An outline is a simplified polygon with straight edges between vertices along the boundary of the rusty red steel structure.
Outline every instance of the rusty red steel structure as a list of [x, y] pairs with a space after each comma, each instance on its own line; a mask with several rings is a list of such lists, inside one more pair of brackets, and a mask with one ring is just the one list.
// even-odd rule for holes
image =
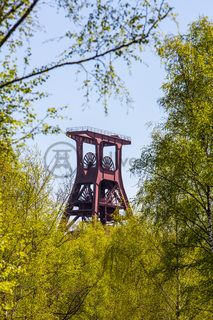
[[[66, 207], [63, 217], [69, 225], [72, 224], [81, 216], [84, 221], [88, 218], [97, 218], [104, 224], [114, 222], [113, 214], [115, 210], [118, 214], [122, 208], [122, 210], [131, 212], [130, 206], [127, 197], [123, 184], [121, 171], [122, 159], [122, 146], [131, 144], [131, 139], [129, 137], [89, 127], [81, 127], [79, 128], [71, 128], [67, 129], [66, 135], [70, 138], [76, 141], [77, 167], [76, 177]], [[110, 156], [104, 156], [104, 148], [108, 146], [114, 147], [115, 151], [114, 161]], [[88, 152], [84, 155], [83, 145], [86, 144], [94, 145], [95, 149], [95, 152]], [[69, 222], [72, 216], [75, 217]]]

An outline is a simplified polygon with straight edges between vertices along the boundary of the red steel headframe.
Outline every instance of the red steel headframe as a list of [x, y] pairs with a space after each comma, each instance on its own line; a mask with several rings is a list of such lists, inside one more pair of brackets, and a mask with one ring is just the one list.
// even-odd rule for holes
[[[122, 158], [122, 146], [131, 144], [131, 139], [125, 136], [109, 132], [88, 127], [82, 127], [76, 128], [67, 129], [66, 135], [76, 141], [77, 167], [77, 171], [75, 181], [70, 195], [67, 204], [63, 217], [68, 222], [71, 216], [75, 216], [69, 225], [71, 225], [80, 217], [85, 220], [92, 217], [98, 218], [104, 224], [113, 221], [114, 217], [113, 213], [116, 211], [118, 214], [121, 209], [132, 212], [131, 211], [122, 180], [121, 170]], [[103, 149], [107, 146], [115, 146], [115, 164], [112, 159], [110, 156], [104, 156]], [[95, 146], [95, 153], [89, 152], [84, 155], [83, 152], [83, 143], [91, 144]]]

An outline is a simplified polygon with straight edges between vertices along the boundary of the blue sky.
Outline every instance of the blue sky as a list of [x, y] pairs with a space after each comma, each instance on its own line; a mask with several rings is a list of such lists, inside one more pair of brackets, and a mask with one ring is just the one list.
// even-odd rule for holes
[[[124, 69], [122, 73], [133, 100], [133, 104], [132, 108], [120, 105], [119, 101], [110, 100], [108, 116], [105, 115], [103, 107], [101, 103], [97, 103], [95, 98], [91, 100], [90, 107], [82, 107], [83, 100], [81, 90], [79, 90], [80, 82], [76, 82], [75, 70], [69, 67], [53, 73], [44, 88], [51, 94], [47, 99], [39, 102], [36, 108], [41, 110], [47, 106], [56, 106], [69, 105], [70, 107], [66, 112], [68, 116], [73, 119], [70, 121], [61, 121], [60, 125], [63, 131], [68, 127], [73, 127], [85, 125], [125, 134], [132, 137], [132, 145], [124, 147], [123, 152], [123, 158], [127, 159], [126, 164], [122, 169], [124, 184], [128, 195], [131, 199], [137, 191], [137, 184], [138, 178], [131, 176], [129, 170], [129, 164], [132, 158], [139, 158], [141, 148], [149, 143], [152, 129], [155, 124], [162, 120], [164, 115], [157, 102], [158, 98], [162, 96], [160, 88], [164, 80], [165, 75], [164, 68], [160, 61], [151, 48], [148, 48], [143, 54], [144, 63], [133, 63], [131, 75]], [[212, 18], [213, 8], [213, 0], [174, 0], [169, 2], [174, 8], [179, 25], [179, 31], [183, 34], [187, 29], [187, 25], [200, 16], [206, 15]], [[42, 11], [38, 14], [46, 27], [46, 32], [38, 35], [32, 43], [34, 53], [36, 57], [35, 62], [47, 62], [51, 56], [51, 46], [56, 46], [56, 43], [42, 44], [43, 40], [59, 34], [60, 36], [66, 22], [61, 17], [57, 17], [58, 21], [56, 21], [54, 16], [44, 11]], [[51, 135], [47, 136], [39, 136], [33, 142], [29, 142], [30, 147], [36, 144], [41, 151], [42, 156], [50, 145], [57, 142], [72, 142], [63, 134], [56, 136]], [[177, 26], [172, 22], [167, 20], [162, 24], [161, 29], [165, 34], [169, 33], [176, 34], [178, 31]], [[75, 163], [73, 151], [71, 155], [73, 163]], [[62, 181], [56, 180], [56, 184]]]

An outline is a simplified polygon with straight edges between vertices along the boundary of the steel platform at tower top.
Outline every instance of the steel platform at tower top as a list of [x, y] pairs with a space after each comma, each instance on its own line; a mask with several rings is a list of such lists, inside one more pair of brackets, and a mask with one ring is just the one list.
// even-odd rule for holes
[[66, 135], [69, 137], [73, 136], [72, 137], [76, 134], [79, 135], [80, 133], [85, 136], [88, 136], [88, 138], [92, 138], [95, 136], [90, 134], [95, 134], [96, 137], [99, 136], [103, 139], [104, 138], [108, 141], [109, 141], [109, 137], [113, 139], [111, 140], [115, 140], [117, 139], [121, 140], [121, 143], [125, 145], [130, 144], [131, 144], [131, 137], [125, 135], [112, 132], [106, 130], [98, 129], [93, 127], [87, 126], [82, 126], [78, 127], [71, 127], [66, 129]]

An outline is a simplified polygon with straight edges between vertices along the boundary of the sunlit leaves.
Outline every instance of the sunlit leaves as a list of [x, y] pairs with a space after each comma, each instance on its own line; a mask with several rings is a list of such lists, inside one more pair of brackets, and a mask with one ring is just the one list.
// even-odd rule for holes
[[[169, 235], [164, 241], [165, 254], [161, 257], [165, 267], [164, 274], [176, 277], [177, 287], [177, 298], [178, 318], [185, 312], [193, 317], [196, 309], [201, 318], [208, 318], [208, 303], [210, 296], [208, 292], [203, 298], [204, 281], [211, 282], [212, 278], [207, 271], [212, 263], [213, 242], [212, 211], [213, 186], [212, 173], [213, 110], [212, 105], [213, 92], [212, 87], [212, 72], [213, 68], [212, 35], [213, 29], [212, 24], [206, 17], [194, 22], [190, 27], [187, 35], [166, 38], [164, 45], [159, 48], [159, 53], [165, 65], [167, 73], [167, 80], [162, 87], [165, 95], [159, 100], [166, 113], [166, 121], [153, 133], [151, 145], [143, 151], [140, 159], [136, 161], [133, 170], [143, 176], [143, 184], [139, 192], [137, 201], [144, 215], [159, 228]], [[192, 274], [193, 281], [189, 281], [185, 276], [188, 272]], [[193, 306], [193, 299], [197, 300], [197, 305]]]

